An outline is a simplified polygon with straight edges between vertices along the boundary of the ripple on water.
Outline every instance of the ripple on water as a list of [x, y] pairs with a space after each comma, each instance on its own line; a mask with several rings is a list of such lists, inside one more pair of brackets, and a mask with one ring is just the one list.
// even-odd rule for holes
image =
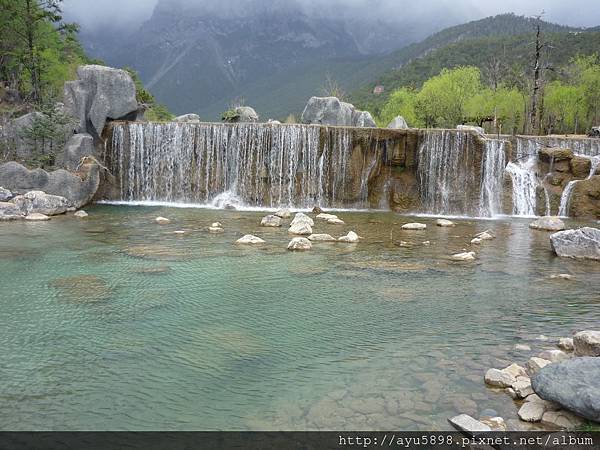
[[191, 249], [178, 246], [154, 243], [155, 244], [136, 244], [130, 245], [122, 249], [123, 253], [131, 257], [145, 259], [164, 261], [186, 261], [192, 259]]

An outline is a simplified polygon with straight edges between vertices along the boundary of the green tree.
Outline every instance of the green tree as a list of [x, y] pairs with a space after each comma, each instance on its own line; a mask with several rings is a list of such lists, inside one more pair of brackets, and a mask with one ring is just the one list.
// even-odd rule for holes
[[404, 87], [393, 92], [381, 111], [378, 121], [381, 126], [386, 126], [397, 116], [402, 116], [411, 127], [419, 127], [425, 125], [417, 117], [415, 109], [415, 105], [417, 94], [416, 90]]
[[44, 73], [48, 73], [47, 68], [66, 55], [60, 52], [66, 48], [62, 45], [68, 41], [67, 47], [73, 43], [72, 39], [79, 27], [75, 24], [62, 23], [61, 0], [0, 0], [0, 24], [2, 28], [2, 54], [1, 58], [5, 66], [2, 71], [3, 78], [13, 82], [21, 92], [27, 94], [32, 101], [39, 104], [43, 101], [44, 97], [45, 82]]
[[477, 67], [464, 66], [449, 70], [443, 69], [440, 74], [431, 78], [424, 83], [421, 91], [417, 94], [415, 104], [415, 111], [417, 119], [427, 127], [453, 127], [464, 122], [466, 118], [466, 105], [468, 100], [482, 90], [481, 75], [480, 71]]
[[508, 133], [517, 133], [522, 127], [524, 122], [525, 97], [520, 91], [515, 88], [510, 89], [500, 85], [496, 90], [484, 88], [472, 97], [466, 103], [465, 110], [469, 121], [477, 123], [480, 126], [484, 126], [487, 122], [492, 124], [490, 131]]
[[577, 133], [585, 120], [585, 95], [582, 86], [572, 85], [567, 85], [560, 81], [555, 81], [546, 85], [544, 100], [544, 128], [551, 133], [567, 133], [570, 131]]

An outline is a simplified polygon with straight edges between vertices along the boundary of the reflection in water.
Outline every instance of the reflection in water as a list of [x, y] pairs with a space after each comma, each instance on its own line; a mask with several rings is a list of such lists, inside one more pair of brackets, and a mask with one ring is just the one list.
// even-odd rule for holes
[[[528, 220], [481, 221], [461, 218], [453, 229], [436, 227], [434, 218], [420, 218], [429, 228], [419, 232], [401, 230], [401, 224], [417, 220], [385, 212], [339, 212], [347, 225], [336, 226], [317, 221], [313, 231], [340, 236], [351, 230], [366, 238], [357, 245], [314, 242], [312, 251], [297, 255], [287, 251], [288, 230], [260, 228], [261, 213], [196, 209], [96, 206], [86, 222], [60, 216], [43, 225], [5, 222], [0, 240], [0, 271], [3, 275], [3, 313], [0, 317], [0, 411], [5, 429], [384, 429], [448, 429], [446, 418], [462, 411], [474, 414], [491, 407], [507, 418], [515, 417], [515, 409], [506, 398], [487, 389], [481, 379], [486, 368], [508, 364], [512, 348], [515, 342], [528, 343], [536, 350], [548, 345], [534, 340], [541, 333], [555, 338], [598, 323], [600, 276], [597, 265], [556, 258], [550, 252], [548, 234], [528, 229]], [[264, 238], [266, 245], [245, 248], [233, 243], [248, 232]], [[450, 262], [449, 254], [474, 249], [478, 261], [468, 264]], [[498, 238], [476, 246], [469, 244], [473, 234], [490, 228]], [[225, 233], [209, 234], [205, 227], [218, 219]], [[171, 218], [171, 225], [159, 226], [153, 220], [158, 215]], [[576, 281], [549, 279], [558, 273], [571, 273]]]

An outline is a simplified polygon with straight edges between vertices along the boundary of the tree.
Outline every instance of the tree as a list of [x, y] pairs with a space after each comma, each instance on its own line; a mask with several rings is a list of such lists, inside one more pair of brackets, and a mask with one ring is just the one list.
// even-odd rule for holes
[[525, 102], [525, 97], [521, 92], [514, 88], [509, 89], [501, 85], [495, 90], [486, 88], [476, 94], [467, 101], [465, 108], [469, 121], [476, 122], [479, 126], [483, 126], [485, 122], [494, 122], [494, 132], [498, 132], [516, 133], [521, 129], [524, 116], [523, 113]]
[[533, 83], [532, 87], [529, 125], [529, 132], [533, 134], [539, 134], [540, 131], [539, 120], [542, 115], [539, 110], [540, 107], [538, 97], [539, 97], [543, 82], [543, 72], [549, 67], [542, 67], [542, 52], [544, 49], [549, 47], [549, 43], [543, 40], [541, 29], [541, 18], [544, 12], [536, 17], [536, 33], [534, 57], [533, 72]]
[[415, 112], [417, 119], [427, 127], [453, 127], [464, 122], [466, 118], [466, 104], [469, 99], [482, 90], [480, 69], [474, 67], [467, 66], [455, 68], [451, 70], [443, 69], [440, 74], [427, 80], [416, 97], [415, 106]]
[[326, 77], [325, 83], [322, 88], [322, 92], [324, 96], [335, 97], [341, 101], [345, 101], [346, 95], [340, 86], [338, 82], [334, 79], [332, 75], [328, 73]]
[[83, 52], [74, 37], [79, 27], [75, 24], [62, 23], [61, 0], [0, 0], [0, 24], [2, 28], [2, 36], [0, 48], [2, 52], [0, 59], [3, 64], [1, 77], [15, 87], [34, 103], [41, 104], [44, 99], [46, 84], [49, 80], [44, 75], [49, 73], [48, 66], [56, 68], [61, 60], [69, 59], [65, 51], [75, 51], [78, 57], [83, 57]]
[[378, 120], [382, 126], [385, 126], [393, 120], [397, 116], [401, 116], [413, 127], [425, 126], [417, 117], [415, 109], [415, 104], [417, 96], [417, 92], [412, 89], [403, 87], [393, 92], [387, 102], [382, 109]]

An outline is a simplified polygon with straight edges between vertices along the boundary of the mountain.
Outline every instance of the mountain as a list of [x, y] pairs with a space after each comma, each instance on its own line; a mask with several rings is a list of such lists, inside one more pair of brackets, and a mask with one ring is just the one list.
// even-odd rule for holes
[[[409, 45], [382, 58], [370, 65], [369, 70], [372, 74], [370, 81], [351, 93], [350, 100], [376, 114], [391, 92], [402, 85], [418, 85], [428, 78], [438, 73], [444, 67], [450, 68], [459, 65], [477, 65], [476, 60], [483, 65], [482, 58], [487, 63], [494, 52], [509, 59], [518, 59], [528, 52], [526, 48], [520, 48], [519, 52], [515, 54], [512, 44], [529, 45], [536, 25], [536, 19], [510, 14], [503, 14], [444, 29], [420, 42]], [[575, 34], [588, 31], [580, 28], [569, 27], [542, 21], [541, 28], [544, 33], [550, 33], [555, 36], [576, 35]], [[383, 86], [384, 94], [373, 94], [375, 86]], [[513, 41], [514, 36], [527, 37]]]
[[138, 71], [143, 82], [161, 102], [177, 113], [197, 112], [205, 119], [215, 119], [234, 102], [240, 99], [255, 107], [263, 117], [283, 118], [290, 113], [299, 113], [310, 96], [320, 94], [327, 78], [333, 78], [343, 89], [353, 89], [369, 81], [372, 75], [371, 68], [384, 54], [425, 37], [433, 31], [460, 20], [451, 13], [441, 14], [439, 19], [419, 18], [402, 25], [374, 17], [359, 19], [342, 11], [309, 11], [302, 7], [307, 3], [294, 0], [246, 1], [241, 9], [238, 2], [230, 2], [231, 9], [198, 8], [177, 0], [159, 0], [149, 20], [136, 30], [82, 30], [80, 36], [87, 52], [113, 66], [129, 66]]

